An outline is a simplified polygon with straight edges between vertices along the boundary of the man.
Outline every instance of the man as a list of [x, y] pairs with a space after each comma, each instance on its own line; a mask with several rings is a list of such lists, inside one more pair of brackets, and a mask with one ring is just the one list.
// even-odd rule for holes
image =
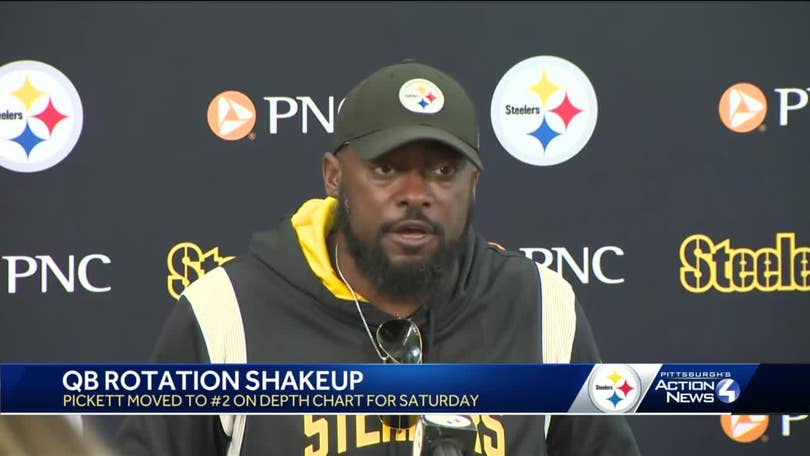
[[[372, 335], [383, 322], [407, 318], [420, 328], [423, 363], [494, 363], [599, 362], [589, 326], [568, 284], [561, 277], [518, 254], [493, 247], [475, 233], [470, 223], [478, 178], [483, 167], [478, 148], [478, 132], [474, 105], [464, 89], [445, 73], [419, 63], [405, 62], [379, 70], [349, 92], [337, 119], [331, 152], [323, 155], [322, 170], [327, 199], [309, 200], [274, 230], [253, 236], [249, 253], [201, 277], [184, 292], [157, 345], [154, 359], [159, 362], [377, 363], [387, 356]], [[372, 416], [218, 416], [129, 417], [119, 436], [125, 452], [136, 454], [379, 455], [410, 454], [414, 429], [393, 430]], [[479, 437], [475, 452], [488, 455], [634, 455], [639, 451], [623, 417], [563, 417], [474, 415]]]

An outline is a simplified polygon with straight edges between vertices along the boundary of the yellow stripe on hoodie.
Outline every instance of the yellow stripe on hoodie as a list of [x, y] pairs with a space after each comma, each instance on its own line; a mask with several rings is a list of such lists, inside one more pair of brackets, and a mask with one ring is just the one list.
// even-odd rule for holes
[[[311, 199], [305, 202], [292, 217], [291, 221], [298, 238], [300, 246], [309, 266], [313, 272], [321, 281], [324, 286], [338, 299], [353, 301], [352, 294], [337, 274], [332, 265], [326, 243], [326, 238], [333, 226], [335, 209], [338, 203], [337, 199], [330, 197], [323, 199]], [[358, 292], [357, 296], [358, 300], [368, 302]]]

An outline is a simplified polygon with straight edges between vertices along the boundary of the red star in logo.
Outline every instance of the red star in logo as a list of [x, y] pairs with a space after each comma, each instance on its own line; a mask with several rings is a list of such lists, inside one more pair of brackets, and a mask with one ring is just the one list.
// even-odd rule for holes
[[32, 117], [36, 118], [40, 120], [45, 124], [48, 129], [50, 134], [52, 134], [54, 128], [59, 122], [67, 117], [58, 111], [56, 109], [53, 105], [51, 99], [49, 99], [47, 107], [40, 113]]
[[563, 121], [567, 130], [569, 124], [572, 119], [576, 116], [583, 111], [572, 104], [566, 92], [563, 102], [557, 107], [550, 111], [557, 114]]
[[432, 103], [437, 97], [436, 96], [432, 94], [432, 92], [425, 97], [426, 98]]
[[627, 396], [631, 390], [635, 389], [627, 383], [626, 379], [622, 386], [617, 388], [623, 392], [625, 397], [627, 397]]

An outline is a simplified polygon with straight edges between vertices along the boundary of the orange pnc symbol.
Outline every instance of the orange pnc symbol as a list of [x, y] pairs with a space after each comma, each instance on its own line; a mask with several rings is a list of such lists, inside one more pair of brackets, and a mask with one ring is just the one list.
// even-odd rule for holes
[[726, 435], [731, 439], [737, 442], [744, 443], [749, 443], [761, 438], [767, 429], [769, 420], [768, 415], [725, 415], [721, 417], [721, 425]]
[[747, 133], [759, 127], [763, 122], [767, 112], [767, 101], [763, 92], [755, 85], [748, 83], [737, 83], [727, 89], [721, 97], [718, 108], [719, 115], [724, 125], [732, 131], [739, 133]]
[[248, 135], [254, 128], [256, 120], [256, 110], [251, 100], [241, 92], [230, 90], [219, 94], [209, 103], [207, 114], [208, 123], [212, 132], [222, 139], [232, 141], [241, 139]]

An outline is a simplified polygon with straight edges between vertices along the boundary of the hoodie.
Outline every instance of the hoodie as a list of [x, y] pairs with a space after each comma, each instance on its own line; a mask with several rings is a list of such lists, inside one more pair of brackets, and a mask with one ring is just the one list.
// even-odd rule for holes
[[[206, 274], [187, 288], [164, 326], [152, 358], [155, 362], [190, 363], [225, 362], [271, 363], [380, 363], [350, 292], [334, 271], [326, 245], [326, 237], [331, 230], [336, 200], [328, 198], [306, 201], [295, 214], [284, 219], [275, 229], [254, 234], [247, 253]], [[543, 311], [541, 276], [570, 288], [569, 284], [549, 270], [542, 276], [536, 264], [522, 255], [492, 246], [472, 230], [465, 232], [462, 252], [446, 274], [446, 285], [435, 299], [409, 317], [420, 329], [423, 339], [423, 363], [542, 363], [545, 353], [560, 347], [543, 347], [543, 328], [554, 328], [562, 335], [549, 343], [571, 344], [560, 351], [570, 358], [553, 362], [601, 362], [586, 318], [575, 299], [570, 299], [571, 318], [555, 323], [556, 314]], [[117, 439], [124, 454], [228, 455], [341, 455], [364, 456], [411, 454], [414, 429], [392, 430], [370, 415], [218, 416], [131, 416], [126, 419]], [[628, 424], [622, 416], [555, 416], [548, 424], [546, 416], [484, 415], [471, 417], [479, 432], [474, 455], [635, 455], [639, 453]], [[358, 296], [359, 304], [371, 330], [392, 317]], [[233, 348], [236, 339], [243, 339], [243, 345]], [[229, 301], [233, 311], [225, 315]]]

